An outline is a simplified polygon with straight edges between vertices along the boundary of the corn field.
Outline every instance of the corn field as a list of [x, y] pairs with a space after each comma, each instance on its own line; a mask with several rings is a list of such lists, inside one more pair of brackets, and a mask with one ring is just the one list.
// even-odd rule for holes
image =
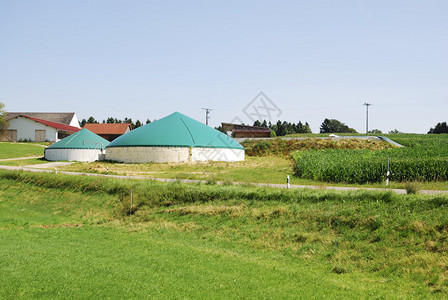
[[416, 180], [427, 181], [448, 181], [448, 135], [398, 135], [389, 137], [407, 147], [379, 150], [364, 150], [334, 149], [299, 151], [295, 152], [293, 156], [296, 162], [295, 173], [298, 177], [327, 182], [364, 183], [374, 183], [386, 180], [387, 166], [389, 158], [390, 181], [412, 181]]

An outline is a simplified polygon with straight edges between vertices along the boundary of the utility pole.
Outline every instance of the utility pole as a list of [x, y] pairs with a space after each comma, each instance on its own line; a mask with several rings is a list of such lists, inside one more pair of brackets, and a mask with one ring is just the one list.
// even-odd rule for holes
[[210, 117], [209, 118], [209, 114], [212, 109], [210, 108], [201, 108], [206, 111], [206, 125], [208, 125], [208, 121]]
[[367, 103], [362, 104], [366, 106], [366, 136], [368, 136], [368, 107], [372, 105], [373, 104]]

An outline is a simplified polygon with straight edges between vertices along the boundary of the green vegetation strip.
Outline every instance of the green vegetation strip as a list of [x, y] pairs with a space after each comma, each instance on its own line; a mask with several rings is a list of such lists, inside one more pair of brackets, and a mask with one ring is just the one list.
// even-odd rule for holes
[[98, 178], [0, 171], [0, 232], [2, 247], [0, 254], [0, 298], [35, 297], [54, 298], [144, 298], [148, 297], [181, 298], [344, 298], [374, 297], [399, 298], [440, 298], [448, 295], [448, 219], [445, 212], [448, 206], [448, 196], [397, 195], [385, 192], [355, 192], [345, 193], [330, 191], [283, 190], [237, 186], [190, 185]]
[[265, 140], [247, 140], [242, 143], [245, 149], [247, 155], [254, 156], [280, 155], [289, 156], [292, 151], [301, 151], [315, 149], [363, 149], [376, 150], [389, 149], [393, 147], [391, 144], [383, 141], [376, 141], [356, 139], [345, 139], [341, 140], [309, 138], [305, 139], [287, 139], [275, 138], [277, 139]]

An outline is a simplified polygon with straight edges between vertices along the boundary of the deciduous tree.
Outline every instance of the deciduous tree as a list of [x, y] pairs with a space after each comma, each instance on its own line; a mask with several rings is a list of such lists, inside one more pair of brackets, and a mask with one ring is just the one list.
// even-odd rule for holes
[[349, 127], [345, 124], [335, 119], [328, 119], [326, 118], [320, 127], [320, 133], [358, 133], [354, 129]]
[[143, 124], [139, 121], [141, 120], [137, 120], [134, 125], [133, 128], [135, 129], [142, 126]]
[[428, 134], [435, 134], [448, 133], [448, 127], [447, 122], [442, 122], [444, 123], [437, 123], [437, 124], [434, 128], [430, 128]]
[[403, 133], [397, 129], [394, 129], [388, 132], [390, 134], [398, 134]]
[[8, 122], [6, 118], [6, 111], [4, 110], [5, 104], [0, 102], [0, 134], [4, 133], [7, 130], [8, 126]]
[[98, 121], [92, 116], [91, 116], [87, 119], [86, 123], [93, 124], [98, 124]]

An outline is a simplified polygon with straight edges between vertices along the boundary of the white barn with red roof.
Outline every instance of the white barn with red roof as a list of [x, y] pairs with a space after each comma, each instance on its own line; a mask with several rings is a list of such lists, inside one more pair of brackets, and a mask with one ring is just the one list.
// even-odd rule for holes
[[35, 118], [62, 124], [69, 125], [75, 127], [79, 127], [79, 121], [76, 115], [76, 113], [72, 112], [13, 112], [7, 111], [6, 116], [8, 120], [16, 117], [20, 115], [24, 115]]
[[8, 119], [9, 126], [5, 136], [1, 140], [12, 141], [22, 141], [45, 142], [45, 141], [52, 142], [56, 142], [80, 130], [79, 123], [77, 127], [57, 122], [46, 120], [23, 114], [20, 114]]

